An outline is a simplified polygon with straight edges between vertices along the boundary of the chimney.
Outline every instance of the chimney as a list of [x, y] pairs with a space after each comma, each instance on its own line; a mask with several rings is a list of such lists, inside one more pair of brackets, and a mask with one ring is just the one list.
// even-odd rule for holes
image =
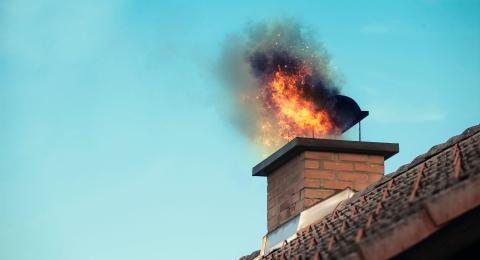
[[253, 176], [267, 176], [267, 186], [268, 232], [272, 231], [304, 210], [345, 189], [350, 188], [357, 191], [361, 191], [369, 185], [381, 179], [384, 174], [384, 161], [398, 152], [399, 148], [398, 144], [390, 143], [366, 142], [305, 138], [295, 138], [276, 152], [253, 168]]

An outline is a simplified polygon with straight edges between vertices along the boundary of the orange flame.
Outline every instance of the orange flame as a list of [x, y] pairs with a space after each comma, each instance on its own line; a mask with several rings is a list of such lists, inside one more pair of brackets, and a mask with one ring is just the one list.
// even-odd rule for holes
[[261, 118], [259, 122], [260, 130], [259, 141], [265, 145], [271, 147], [276, 147], [298, 136], [309, 137], [324, 137], [335, 132], [335, 128], [331, 119], [326, 110], [318, 109], [313, 100], [307, 98], [303, 90], [297, 86], [300, 84], [303, 85], [305, 78], [308, 74], [308, 69], [303, 69], [295, 74], [288, 74], [283, 72], [279, 69], [274, 74], [273, 78], [262, 90], [259, 97], [264, 105]]

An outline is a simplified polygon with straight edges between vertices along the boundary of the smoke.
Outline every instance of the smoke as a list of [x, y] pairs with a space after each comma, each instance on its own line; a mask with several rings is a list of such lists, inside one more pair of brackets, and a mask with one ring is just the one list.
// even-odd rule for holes
[[315, 100], [324, 101], [325, 98], [338, 93], [338, 89], [331, 76], [331, 72], [329, 68], [329, 55], [321, 43], [316, 40], [314, 31], [303, 26], [294, 20], [281, 20], [268, 24], [259, 24], [251, 26], [248, 34], [248, 38], [245, 53], [247, 62], [250, 66], [251, 72], [262, 83], [258, 86], [264, 86], [264, 81], [269, 79], [278, 68], [282, 68], [283, 72], [290, 74], [295, 74], [306, 65], [311, 71], [305, 78], [306, 82], [301, 86], [305, 92]]
[[[295, 87], [302, 93], [302, 98], [313, 102], [316, 110], [330, 110], [327, 99], [340, 93], [339, 89], [330, 67], [330, 58], [324, 47], [316, 38], [315, 32], [293, 19], [279, 19], [274, 21], [249, 24], [243, 33], [230, 35], [225, 41], [220, 62], [220, 74], [225, 83], [233, 109], [230, 117], [238, 128], [254, 140], [258, 141], [259, 137], [265, 137], [265, 126], [271, 131], [277, 127], [276, 122], [280, 120], [276, 115], [274, 106], [265, 97], [265, 89], [272, 81], [276, 72], [281, 71], [284, 76], [294, 76], [306, 70], [302, 77], [295, 83]], [[277, 146], [281, 143], [277, 142], [273, 146]], [[282, 133], [268, 133], [272, 135]]]

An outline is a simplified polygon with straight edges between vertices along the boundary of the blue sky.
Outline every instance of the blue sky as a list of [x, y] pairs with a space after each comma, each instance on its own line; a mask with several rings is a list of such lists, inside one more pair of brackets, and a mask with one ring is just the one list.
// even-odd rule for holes
[[[400, 153], [386, 162], [386, 171], [391, 172], [432, 146], [479, 122], [480, 106], [480, 1], [371, 1], [362, 4], [358, 1], [132, 1], [95, 0], [73, 1], [57, 1], [3, 0], [0, 7], [0, 259], [10, 260], [171, 259], [235, 259], [260, 247], [261, 238], [266, 232], [266, 179], [251, 177], [251, 167], [263, 159], [258, 151], [225, 117], [225, 92], [214, 71], [225, 36], [243, 31], [247, 23], [288, 16], [316, 29], [342, 79], [342, 92], [355, 98], [360, 105], [372, 114], [362, 123], [364, 140], [400, 143]], [[355, 139], [358, 132], [352, 128], [346, 138]]]

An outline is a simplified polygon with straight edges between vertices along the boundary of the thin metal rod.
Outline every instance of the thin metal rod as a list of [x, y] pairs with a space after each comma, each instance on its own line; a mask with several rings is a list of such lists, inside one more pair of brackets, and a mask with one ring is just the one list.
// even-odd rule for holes
[[360, 120], [358, 124], [359, 126], [359, 141], [361, 141], [361, 122]]

